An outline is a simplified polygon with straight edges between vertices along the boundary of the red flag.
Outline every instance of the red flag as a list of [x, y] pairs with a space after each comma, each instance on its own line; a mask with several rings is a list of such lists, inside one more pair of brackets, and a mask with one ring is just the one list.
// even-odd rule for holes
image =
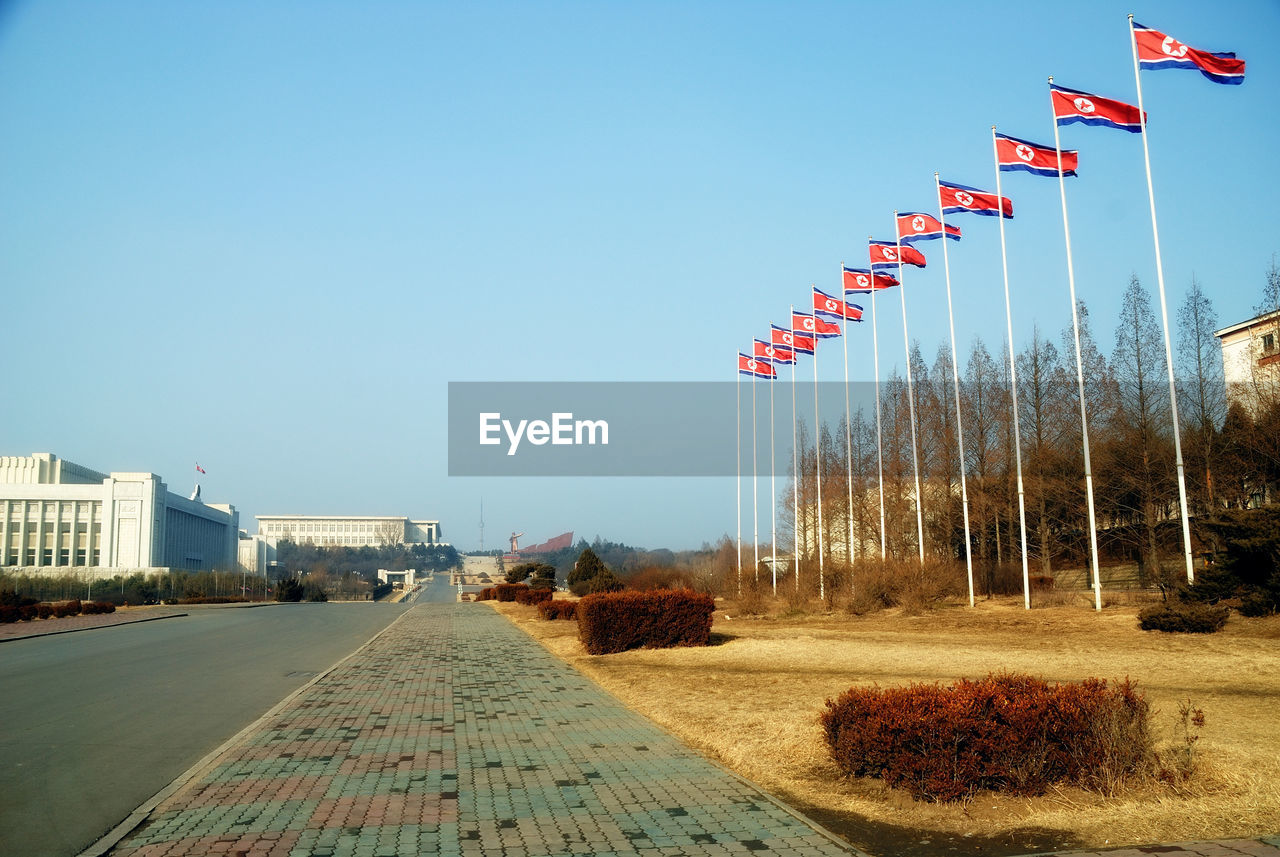
[[763, 360], [757, 360], [752, 357], [740, 352], [738, 356], [738, 368], [739, 374], [743, 374], [758, 378], [772, 379], [776, 377], [776, 372], [771, 364]]
[[923, 268], [927, 264], [922, 252], [909, 245], [900, 246], [900, 260], [897, 242], [873, 240], [869, 242], [869, 253], [872, 270], [888, 267], [896, 267], [899, 263]]
[[201, 467], [197, 462], [195, 466], [197, 472], [204, 474], [206, 473], [205, 469]]
[[1059, 86], [1050, 83], [1052, 107], [1058, 126], [1075, 123], [1109, 127], [1140, 134], [1144, 117], [1136, 106], [1122, 102]]
[[[943, 224], [934, 216], [919, 212], [900, 212], [897, 217], [897, 231], [899, 239], [902, 243], [906, 244], [943, 237]], [[948, 224], [945, 229], [946, 237], [958, 241], [961, 237], [961, 231], [958, 227]]]
[[843, 285], [845, 294], [866, 294], [900, 285], [899, 281], [891, 275], [883, 273], [873, 273], [868, 269], [852, 268], [844, 265], [843, 270]]
[[1001, 213], [1007, 220], [1013, 217], [1012, 201], [1006, 197], [999, 197], [994, 193], [954, 183], [939, 181], [939, 193], [943, 214], [950, 214], [964, 212], [993, 216]]
[[1158, 31], [1131, 21], [1141, 69], [1151, 70], [1168, 69], [1189, 69], [1198, 70], [1211, 81], [1222, 84], [1239, 84], [1243, 82], [1245, 62], [1239, 59], [1231, 52], [1214, 53], [1192, 48]]

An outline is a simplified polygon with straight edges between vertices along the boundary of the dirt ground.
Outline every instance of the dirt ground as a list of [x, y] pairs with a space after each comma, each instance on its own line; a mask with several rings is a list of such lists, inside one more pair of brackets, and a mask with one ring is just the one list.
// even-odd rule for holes
[[[1011, 854], [1280, 833], [1280, 617], [1246, 619], [1234, 615], [1223, 631], [1213, 635], [1178, 635], [1139, 631], [1136, 605], [1107, 607], [1101, 614], [1079, 605], [1023, 610], [1020, 598], [933, 609], [917, 616], [890, 610], [863, 616], [820, 612], [758, 617], [739, 616], [735, 602], [718, 601], [709, 647], [635, 651], [605, 656], [586, 655], [577, 639], [576, 622], [539, 620], [533, 608], [488, 602], [520, 627], [627, 704], [734, 771], [773, 792], [857, 846], [874, 854]], [[966, 803], [945, 805], [916, 802], [874, 780], [845, 778], [828, 757], [817, 719], [826, 701], [853, 685], [946, 682], [1003, 670], [1023, 672], [1054, 681], [1133, 678], [1151, 703], [1153, 731], [1161, 748], [1183, 747], [1178, 706], [1188, 700], [1206, 714], [1196, 744], [1197, 773], [1181, 787], [1146, 779], [1111, 797], [1071, 788], [1030, 799], [983, 794]]]

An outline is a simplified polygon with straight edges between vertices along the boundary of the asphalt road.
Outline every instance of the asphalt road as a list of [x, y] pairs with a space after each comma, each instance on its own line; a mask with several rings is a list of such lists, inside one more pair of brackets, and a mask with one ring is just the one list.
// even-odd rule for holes
[[253, 609], [193, 608], [187, 617], [10, 642], [0, 645], [0, 855], [60, 857], [79, 853], [188, 768], [301, 685], [362, 645], [406, 609], [402, 604], [277, 604]]

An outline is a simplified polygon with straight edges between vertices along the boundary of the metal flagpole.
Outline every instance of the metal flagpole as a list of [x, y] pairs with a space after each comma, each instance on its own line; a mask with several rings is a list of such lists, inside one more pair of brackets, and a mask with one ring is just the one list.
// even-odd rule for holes
[[[954, 330], [954, 318], [949, 270], [949, 264], [944, 207], [942, 203], [939, 174], [935, 171], [935, 183], [937, 190], [939, 206], [939, 221], [943, 231], [942, 244], [944, 259], [944, 275], [946, 286], [950, 335], [952, 351], [953, 387], [956, 408], [959, 466], [962, 495], [962, 512], [965, 540], [965, 556], [967, 573], [969, 601], [971, 607], [975, 606], [971, 552], [971, 543], [966, 472], [958, 372], [958, 354]], [[996, 215], [1003, 221], [1003, 210]], [[997, 200], [998, 208], [1002, 204]]]
[[756, 395], [757, 380], [756, 367], [758, 363], [753, 356], [751, 365], [752, 413], [752, 436], [753, 470], [752, 486], [753, 500], [753, 573], [754, 579], [758, 585], [759, 548], [758, 543], [758, 469], [757, 436]]
[[737, 399], [737, 524], [737, 549], [735, 565], [737, 573], [738, 593], [741, 597], [741, 568], [742, 546], [741, 497], [741, 379], [742, 374], [739, 367], [736, 377]]
[[[1051, 116], [1053, 123], [1055, 144], [1067, 258], [1067, 263], [1078, 386], [1080, 404], [1087, 505], [1089, 524], [1091, 557], [1095, 598], [1095, 610], [1100, 611], [1102, 607], [1097, 542], [1096, 518], [1086, 408], [1077, 306], [1064, 177], [1062, 167], [1060, 136], [1056, 113], [1053, 109], [1051, 89]], [[1051, 85], [1053, 80], [1051, 75], [1048, 80]]]
[[796, 376], [798, 364], [798, 354], [795, 347], [794, 336], [794, 306], [792, 305], [788, 323], [791, 339], [791, 345], [793, 358], [792, 369], [793, 442], [793, 528], [794, 572], [796, 591], [799, 592], [800, 538], [801, 523], [798, 500], [798, 486], [800, 478], [797, 431]]
[[881, 559], [883, 563], [887, 557], [887, 545], [883, 469], [881, 414], [879, 382], [878, 338], [876, 315], [876, 294], [874, 269], [870, 269], [871, 303], [873, 327], [873, 354], [875, 381], [875, 399], [879, 493], [880, 533]]
[[906, 370], [910, 423], [912, 442], [912, 452], [918, 536], [919, 559], [922, 565], [924, 560], [922, 497], [918, 459], [918, 447], [912, 373], [911, 368], [910, 340], [908, 332], [905, 299], [905, 282], [901, 257], [901, 243], [896, 226], [898, 213], [896, 209], [894, 213], [897, 259], [897, 266], [902, 309], [904, 333], [904, 345], [906, 356]]
[[842, 303], [842, 317], [844, 321], [842, 336], [846, 401], [846, 444], [848, 511], [848, 529], [847, 558], [850, 569], [850, 591], [853, 592], [853, 576], [852, 572], [854, 543], [854, 524], [852, 488], [852, 455], [850, 413], [850, 396], [848, 366], [848, 351], [847, 346], [848, 328], [847, 301], [843, 289], [843, 270], [844, 266], [842, 261], [841, 266], [841, 288], [839, 293]]
[[1176, 467], [1187, 580], [1189, 585], [1194, 583], [1194, 568], [1189, 523], [1189, 517], [1177, 404], [1175, 379], [1171, 347], [1166, 298], [1150, 161], [1138, 55], [1133, 27], [1133, 14], [1128, 16], [1138, 97], [1138, 104], [1155, 252], [1157, 277], [1164, 337], [1165, 353], [1168, 372]]
[[[815, 429], [815, 471], [817, 510], [817, 547], [819, 574], [819, 594], [820, 600], [825, 599], [825, 580], [824, 576], [823, 535], [821, 480], [821, 462], [820, 417], [818, 406], [818, 372], [816, 354], [818, 339], [816, 326], [817, 316], [811, 313], [814, 323], [813, 335], [814, 349], [813, 359], [814, 373]], [[811, 289], [815, 287], [811, 283]]]
[[[1010, 376], [1012, 399], [1017, 487], [1022, 554], [1022, 569], [1024, 588], [1024, 609], [1030, 609], [1028, 552], [1025, 513], [1024, 486], [1021, 463], [1019, 415], [1014, 346], [1012, 340], [1011, 306], [1008, 275], [1004, 219], [1002, 215], [998, 217], [1001, 242], [1004, 294], [1006, 306], [1007, 338], [1009, 354]], [[996, 127], [992, 125], [993, 150], [995, 161], [996, 185], [997, 199], [1002, 198], [998, 150], [996, 140]]]
[[772, 363], [774, 374], [770, 379], [770, 487], [771, 533], [771, 566], [772, 588], [775, 597], [777, 593], [776, 508], [777, 504], [776, 485], [775, 430], [774, 403], [774, 387], [776, 380], [776, 363]]

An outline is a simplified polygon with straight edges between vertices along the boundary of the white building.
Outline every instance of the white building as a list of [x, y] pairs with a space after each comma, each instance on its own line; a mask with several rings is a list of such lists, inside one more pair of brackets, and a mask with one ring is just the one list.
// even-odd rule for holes
[[265, 576], [269, 565], [276, 560], [277, 552], [274, 542], [258, 534], [251, 535], [240, 529], [238, 543], [239, 564], [241, 570], [249, 574]]
[[200, 502], [171, 493], [157, 474], [137, 472], [101, 473], [46, 453], [36, 453], [30, 456], [0, 456], [0, 566], [28, 569], [109, 569], [152, 570], [173, 568], [190, 570], [233, 569], [237, 564], [238, 514], [233, 506]]
[[1272, 311], [1216, 331], [1214, 335], [1219, 339], [1222, 349], [1224, 376], [1229, 400], [1243, 405], [1251, 414], [1255, 414], [1260, 403], [1264, 401], [1277, 401], [1280, 396], [1280, 311]]
[[258, 515], [258, 535], [275, 542], [286, 538], [298, 544], [310, 542], [318, 546], [378, 546], [398, 544], [418, 544], [435, 545], [442, 544], [439, 521], [433, 520], [412, 520], [402, 516], [316, 516], [294, 515]]

